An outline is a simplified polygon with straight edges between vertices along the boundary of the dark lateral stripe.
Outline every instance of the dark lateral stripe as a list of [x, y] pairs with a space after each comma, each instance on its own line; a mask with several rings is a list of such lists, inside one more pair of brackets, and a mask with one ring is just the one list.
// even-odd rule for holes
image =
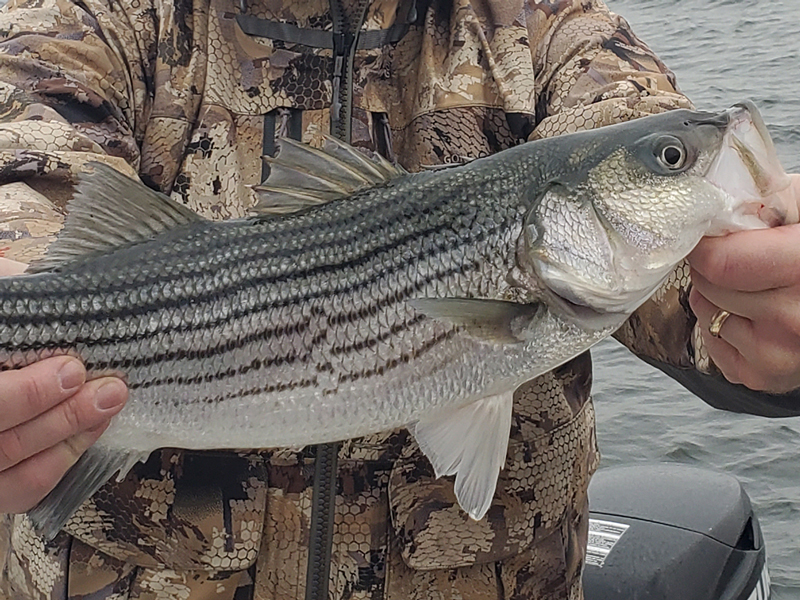
[[314, 379], [306, 379], [293, 383], [274, 384], [232, 392], [224, 396], [218, 397], [206, 397], [198, 401], [208, 404], [221, 402], [227, 400], [241, 398], [264, 393], [275, 393], [297, 389], [313, 387], [317, 385], [317, 381], [315, 377]]
[[[143, 305], [131, 306], [105, 312], [65, 313], [56, 316], [48, 315], [12, 315], [4, 320], [4, 325], [10, 326], [21, 325], [41, 325], [56, 320], [61, 324], [72, 324], [88, 321], [94, 322], [134, 317], [154, 312], [167, 311], [180, 308], [190, 301], [194, 304], [199, 305], [219, 300], [220, 292], [224, 291], [226, 296], [231, 297], [242, 291], [255, 287], [263, 287], [305, 278], [317, 278], [322, 281], [329, 281], [331, 272], [347, 269], [357, 270], [375, 256], [370, 255], [337, 264], [320, 265], [303, 273], [302, 276], [286, 277], [259, 276], [241, 279], [236, 285], [229, 285], [220, 289], [211, 289], [197, 296], [166, 298]], [[382, 270], [374, 270], [372, 275], [340, 288], [321, 288], [315, 292], [308, 291], [302, 296], [288, 297], [271, 304], [269, 308], [282, 308], [299, 303], [334, 295], [352, 293], [375, 283], [379, 280], [406, 268], [410, 261], [404, 261]], [[441, 243], [429, 249], [423, 254], [415, 257], [419, 260], [452, 250], [458, 246]], [[419, 238], [420, 234], [412, 234], [395, 243], [383, 247], [377, 254], [387, 253], [400, 247], [408, 242]], [[468, 241], [468, 245], [475, 245], [480, 243], [500, 228], [499, 226], [489, 230], [484, 230]], [[435, 236], [448, 226], [442, 226], [422, 232], [423, 237]], [[121, 292], [125, 290], [104, 287], [104, 293]], [[159, 287], [165, 283], [154, 278], [152, 285]], [[22, 294], [10, 295], [9, 300], [19, 299]], [[144, 285], [128, 286], [124, 289], [138, 289]], [[256, 311], [250, 310], [240, 314], [249, 314]], [[261, 304], [262, 309], [266, 306]]]
[[339, 356], [354, 351], [359, 351], [367, 348], [371, 348], [397, 334], [408, 329], [421, 322], [425, 317], [418, 315], [407, 322], [402, 322], [393, 326], [388, 330], [374, 337], [368, 337], [348, 345], [332, 347], [330, 353], [334, 356]]
[[[251, 370], [266, 367], [280, 366], [285, 364], [289, 364], [307, 357], [318, 343], [327, 336], [327, 331], [322, 331], [311, 339], [304, 353], [294, 353], [266, 358], [256, 358], [246, 365], [242, 365], [236, 368], [231, 367], [225, 370], [196, 376], [185, 381], [189, 383], [209, 383], [234, 377], [238, 375], [243, 375]], [[174, 377], [170, 377], [134, 383], [137, 388], [146, 388], [175, 382]], [[115, 369], [114, 360], [102, 367], [108, 369]], [[90, 363], [86, 363], [89, 369]]]
[[408, 353], [402, 354], [399, 359], [394, 359], [379, 367], [350, 374], [344, 377], [340, 377], [339, 383], [342, 383], [371, 377], [377, 375], [382, 375], [400, 365], [405, 364], [418, 357], [424, 354], [441, 342], [453, 337], [458, 332], [454, 329], [449, 330], [436, 336], [420, 347]]
[[[116, 370], [125, 371], [131, 368], [128, 364], [132, 363], [137, 368], [141, 368], [167, 360], [166, 356], [170, 356], [172, 360], [178, 360], [182, 358], [183, 351], [145, 357], [129, 358], [116, 361], [110, 361], [100, 364], [87, 361], [86, 365], [88, 370]], [[421, 321], [424, 317], [418, 316], [407, 322], [393, 326], [389, 332], [385, 332], [373, 338], [367, 338], [345, 348], [334, 348], [332, 354], [339, 355], [349, 351], [371, 347], [402, 331], [412, 327]], [[196, 384], [229, 378], [246, 373], [253, 368], [246, 365], [236, 370], [231, 368], [221, 371], [198, 376], [178, 383]], [[302, 353], [294, 353], [262, 359], [254, 359], [251, 365], [260, 360], [258, 368], [279, 366], [286, 364], [291, 364], [308, 356], [310, 352]], [[207, 358], [243, 347], [245, 344], [229, 342], [216, 347], [196, 352]], [[161, 385], [176, 383], [173, 377], [132, 384], [130, 389], [145, 388]], [[311, 339], [307, 347], [309, 351], [327, 336], [327, 330], [322, 330]], [[332, 371], [332, 367], [329, 363], [319, 367], [318, 371]], [[413, 293], [413, 289], [407, 293]]]
[[[355, 381], [376, 375], [380, 375], [423, 355], [440, 343], [454, 336], [457, 331], [451, 330], [431, 339], [418, 349], [400, 356], [375, 369], [361, 371], [339, 378], [339, 383], [344, 383], [350, 381]], [[317, 386], [317, 379], [313, 378], [291, 383], [275, 384], [269, 384], [262, 386], [240, 390], [217, 396], [201, 398], [195, 401], [196, 403], [215, 404], [235, 399], [262, 394], [279, 392]], [[192, 383], [203, 383], [202, 376], [194, 377]]]
[[198, 374], [186, 377], [180, 375], [140, 382], [134, 382], [128, 385], [130, 390], [142, 389], [146, 389], [163, 385], [197, 385], [205, 383], [209, 383], [247, 374], [247, 372], [284, 364], [280, 356], [277, 360], [272, 359], [266, 360], [262, 360], [258, 358], [254, 359], [246, 365], [242, 365], [237, 368], [232, 367], [225, 370], [212, 373]]
[[[78, 337], [68, 344], [57, 341], [46, 343], [37, 341], [8, 347], [9, 351], [34, 352], [79, 345], [84, 346], [89, 350], [99, 346], [110, 346], [127, 344], [142, 341], [169, 333], [188, 333], [215, 329], [235, 320], [248, 317], [259, 312], [269, 314], [263, 306], [252, 310], [234, 311], [224, 318], [217, 318], [213, 322], [192, 328], [186, 326], [168, 327], [151, 332], [130, 334], [114, 338], [110, 337], [97, 340], [90, 338]], [[328, 316], [328, 322], [334, 325], [352, 321], [367, 316], [373, 309], [387, 307], [403, 301], [437, 279], [445, 278], [455, 275], [463, 275], [476, 267], [476, 263], [469, 263], [440, 272], [436, 272], [401, 289], [393, 292], [384, 297], [384, 303], [362, 307], [355, 311]], [[214, 355], [226, 352], [227, 343], [217, 345]], [[275, 338], [282, 327], [263, 330], [264, 335], [271, 333]], [[141, 357], [145, 361], [141, 366], [146, 366], [154, 362], [155, 358]], [[262, 332], [253, 332], [252, 336], [259, 336]], [[309, 322], [303, 321], [303, 331]], [[299, 322], [290, 327], [299, 327]], [[276, 304], [266, 308], [277, 308]], [[286, 335], [285, 330], [279, 335]]]
[[[199, 398], [190, 402], [193, 404], [215, 404], [230, 399], [241, 398], [264, 393], [272, 393], [304, 388], [314, 387], [317, 383], [315, 379], [305, 379], [293, 383], [271, 384], [266, 386], [255, 388], [250, 388], [231, 393], [224, 397], [209, 397]], [[175, 399], [154, 400], [154, 404], [157, 406], [163, 403], [169, 402], [176, 406], [186, 406], [188, 403], [182, 400]]]
[[[357, 257], [334, 263], [321, 264], [311, 269], [285, 273], [278, 275], [262, 275], [250, 278], [242, 278], [236, 286], [224, 285], [220, 288], [212, 288], [199, 296], [188, 296], [185, 298], [195, 302], [218, 298], [220, 290], [243, 290], [254, 285], [259, 286], [290, 282], [322, 275], [327, 275], [338, 270], [355, 269], [363, 266], [375, 257], [400, 248], [415, 240], [435, 237], [450, 226], [440, 225], [421, 231], [412, 233]], [[103, 294], [124, 293], [149, 287], [162, 288], [171, 283], [187, 280], [210, 284], [215, 274], [221, 272], [227, 266], [223, 263], [216, 263], [205, 270], [187, 270], [174, 277], [156, 273], [152, 277], [134, 282], [103, 283]], [[19, 290], [6, 296], [10, 302], [25, 299], [36, 299], [44, 297], [40, 292]], [[427, 253], [417, 257], [433, 256], [436, 251], [444, 252], [457, 247], [446, 244], [439, 244], [430, 249]], [[126, 307], [115, 311], [100, 313], [105, 317], [115, 318], [121, 314], [128, 315], [132, 307]], [[265, 253], [248, 254], [248, 263], [256, 263], [265, 259]], [[467, 244], [482, 241], [493, 229], [481, 233], [475, 238], [466, 240]], [[383, 271], [375, 276], [361, 281], [365, 284], [373, 283], [385, 272]], [[159, 310], [161, 306], [151, 302], [138, 306]], [[239, 257], [231, 259], [233, 266], [241, 266], [243, 260]], [[289, 254], [284, 257], [293, 259], [293, 264], [297, 262], [298, 254]], [[408, 260], [396, 266], [391, 272], [408, 265]], [[57, 291], [59, 296], [70, 292], [72, 290], [61, 289]], [[65, 313], [59, 317], [70, 316], [77, 313]], [[52, 320], [52, 315], [46, 315], [43, 319]], [[281, 253], [272, 253], [269, 257], [277, 257]], [[286, 299], [291, 304], [297, 299]], [[183, 297], [178, 297], [170, 300], [183, 300]], [[322, 295], [334, 290], [321, 291]], [[97, 313], [82, 313], [93, 316]], [[88, 295], [85, 290], [79, 290], [84, 294]]]
[[[167, 352], [145, 357], [126, 358], [119, 360], [114, 360], [101, 364], [95, 364], [86, 360], [87, 369], [128, 371], [147, 367], [153, 364], [164, 362], [202, 360], [225, 354], [244, 347], [254, 342], [268, 339], [264, 332], [259, 332], [236, 341], [230, 341], [226, 343], [200, 350], [184, 350]], [[262, 361], [265, 366], [276, 366], [292, 364], [302, 357], [296, 352], [292, 352], [281, 355], [276, 355]]]
[[[156, 273], [150, 278], [140, 280], [132, 284], [127, 282], [104, 282], [104, 291], [122, 293], [152, 285], [161, 287], [169, 283], [187, 279], [207, 279], [224, 270], [232, 271], [232, 267], [241, 265], [243, 260], [253, 263], [269, 258], [278, 259], [282, 258], [293, 259], [291, 264], [295, 264], [298, 256], [310, 251], [318, 252], [323, 249], [347, 247], [362, 240], [364, 232], [350, 226], [355, 222], [368, 218], [375, 219], [373, 229], [391, 229], [399, 215], [382, 204], [366, 211], [335, 217], [326, 224], [329, 228], [353, 231], [347, 238], [338, 238], [326, 244], [316, 239], [314, 248], [294, 249], [280, 247], [267, 248], [259, 243], [266, 236], [280, 235], [284, 238], [304, 238], [318, 230], [318, 224], [310, 223], [294, 228], [289, 227], [276, 231], [263, 230], [239, 236], [221, 236], [218, 240], [218, 248], [237, 244], [249, 250], [239, 255], [232, 255], [202, 269], [183, 271], [174, 275]], [[363, 262], [372, 256], [386, 252], [417, 238], [423, 238], [432, 233], [438, 233], [451, 227], [446, 223], [418, 231], [386, 244], [373, 248], [356, 259], [322, 265], [311, 271], [292, 271], [264, 281], [269, 282], [289, 281], [327, 272]], [[403, 215], [411, 227], [431, 218], [431, 213], [453, 201], [443, 196], [438, 203], [426, 205], [424, 213]], [[484, 239], [486, 231], [495, 232], [501, 225], [481, 232], [481, 238], [458, 238], [464, 245]], [[17, 291], [12, 298], [40, 298], [41, 294], [34, 292], [28, 293]], [[193, 258], [192, 254], [184, 252], [176, 256], [183, 258]], [[468, 228], [456, 235], [472, 233]], [[471, 213], [458, 213], [462, 217], [469, 217]], [[71, 290], [61, 289], [58, 293], [65, 294]], [[208, 247], [207, 252], [213, 251], [216, 247]], [[456, 215], [451, 215], [450, 220], [456, 219]]]
[[[158, 354], [151, 357], [140, 357], [122, 360], [114, 365], [121, 367], [140, 367], [161, 360], [172, 360], [178, 358], [207, 358], [241, 348], [256, 341], [266, 341], [274, 337], [291, 336], [303, 333], [309, 325], [309, 320], [303, 320], [258, 330], [238, 339], [205, 348]], [[159, 336], [172, 333], [187, 334], [215, 330], [238, 319], [243, 319], [259, 312], [254, 310], [240, 315], [220, 318], [198, 327], [183, 325], [145, 333], [133, 333], [115, 337], [93, 338], [76, 336], [69, 346], [84, 346], [88, 348], [121, 345], [144, 341]], [[38, 351], [64, 347], [64, 341], [47, 342], [34, 341], [28, 343], [14, 346], [14, 351]], [[178, 356], [185, 351], [188, 356]]]

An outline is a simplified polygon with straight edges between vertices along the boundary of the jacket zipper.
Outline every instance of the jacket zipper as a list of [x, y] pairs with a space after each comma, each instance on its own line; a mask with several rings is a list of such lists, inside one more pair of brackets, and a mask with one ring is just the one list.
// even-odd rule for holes
[[353, 90], [353, 65], [360, 31], [365, 19], [370, 0], [359, 0], [352, 12], [353, 20], [348, 18], [341, 0], [330, 0], [330, 4], [333, 21], [333, 52], [334, 66], [332, 84], [332, 98], [330, 124], [331, 135], [347, 143], [351, 143], [351, 130]]
[[[305, 600], [328, 600], [328, 596], [333, 538], [339, 443], [316, 445], [315, 471], [313, 490]], [[370, 0], [360, 0], [353, 14], [356, 18], [349, 21], [341, 0], [329, 0], [333, 21], [333, 55], [332, 100], [330, 112], [330, 131], [332, 136], [347, 143], [351, 143], [351, 130], [353, 91], [353, 65], [358, 42], [358, 35], [363, 23]]]
[[305, 600], [328, 600], [328, 596], [335, 510], [335, 501], [338, 464], [338, 454], [340, 442], [316, 445], [314, 484], [312, 494], [312, 502]]

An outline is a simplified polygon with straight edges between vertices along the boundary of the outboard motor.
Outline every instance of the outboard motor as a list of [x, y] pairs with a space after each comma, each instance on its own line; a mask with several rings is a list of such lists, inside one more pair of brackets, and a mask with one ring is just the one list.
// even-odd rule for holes
[[590, 516], [588, 549], [584, 577], [584, 600], [768, 600], [770, 596], [765, 544], [748, 496], [737, 479], [729, 475], [679, 464], [645, 464], [602, 469], [595, 474], [589, 488]]

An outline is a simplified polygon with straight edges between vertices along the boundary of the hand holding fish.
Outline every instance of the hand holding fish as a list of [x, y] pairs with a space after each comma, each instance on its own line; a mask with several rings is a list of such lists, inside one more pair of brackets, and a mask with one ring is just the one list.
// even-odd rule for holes
[[[694, 287], [690, 296], [690, 304], [702, 327], [702, 336], [711, 358], [729, 381], [743, 384], [751, 389], [780, 393], [800, 388], [800, 269], [800, 224], [774, 228], [739, 232], [723, 237], [703, 239], [689, 257]], [[730, 312], [715, 337], [707, 328], [720, 309]], [[800, 174], [795, 174], [787, 191], [800, 208]]]
[[[0, 372], [0, 513], [17, 513], [29, 510], [50, 492], [67, 471], [78, 459], [104, 432], [113, 416], [120, 411], [127, 397], [127, 390], [117, 378], [103, 378], [86, 383], [86, 371], [78, 360], [66, 356], [44, 360], [19, 370]], [[0, 276], [17, 274], [24, 270], [25, 264], [0, 258]]]
[[18, 275], [24, 272], [26, 265], [20, 262], [0, 257], [0, 276], [7, 276]]

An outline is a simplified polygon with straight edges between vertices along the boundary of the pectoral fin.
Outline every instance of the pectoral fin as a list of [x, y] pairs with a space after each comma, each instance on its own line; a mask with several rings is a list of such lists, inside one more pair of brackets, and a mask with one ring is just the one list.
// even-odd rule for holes
[[542, 317], [543, 307], [542, 303], [526, 304], [495, 300], [456, 298], [420, 298], [407, 301], [415, 310], [433, 319], [451, 323], [464, 330], [470, 335], [481, 340], [499, 343], [516, 343], [525, 341], [535, 322]]
[[428, 419], [421, 420], [412, 427], [412, 431], [422, 451], [430, 461], [437, 477], [455, 474], [455, 495], [462, 508], [475, 520], [483, 518], [491, 504], [500, 470], [503, 466], [506, 457], [512, 417], [513, 391], [498, 395], [490, 396], [456, 409], [445, 410]]
[[149, 453], [127, 452], [106, 447], [99, 442], [86, 451], [66, 474], [53, 490], [28, 513], [35, 530], [49, 540], [53, 538], [78, 508], [118, 471], [118, 480], [122, 479], [137, 461], [146, 459]]

